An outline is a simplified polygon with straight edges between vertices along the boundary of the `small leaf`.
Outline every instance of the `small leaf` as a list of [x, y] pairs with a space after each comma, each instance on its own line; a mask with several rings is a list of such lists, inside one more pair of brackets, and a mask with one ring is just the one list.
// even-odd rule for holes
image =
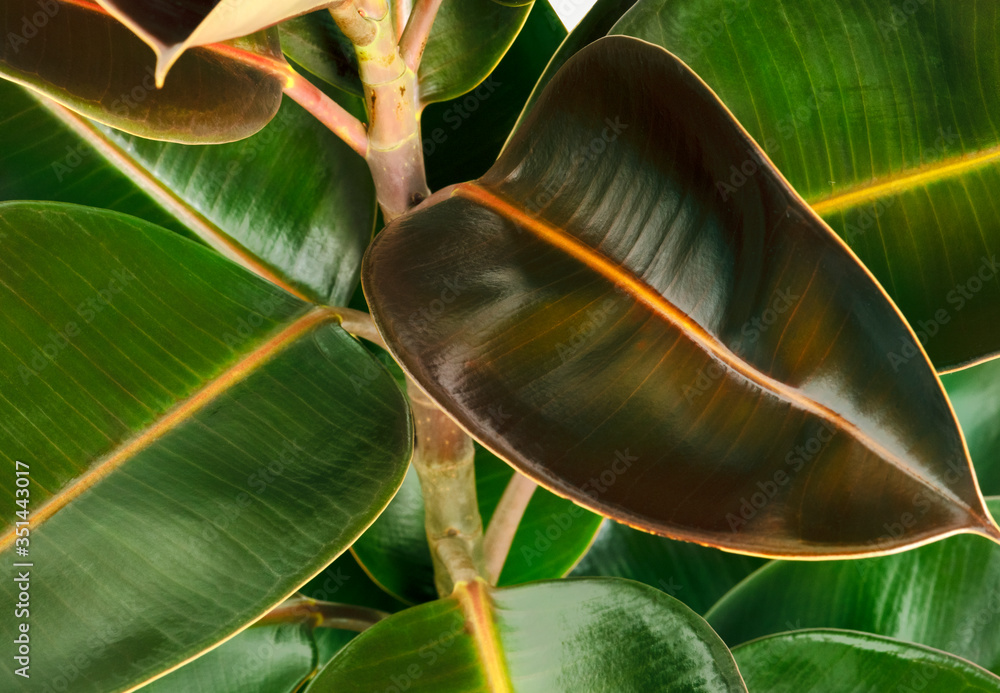
[[[1000, 631], [995, 627], [1000, 614], [1000, 547], [978, 537], [959, 536], [897, 555], [854, 561], [806, 562], [771, 562], [733, 589], [710, 610], [706, 618], [731, 647], [772, 633], [807, 628], [839, 628], [873, 633], [933, 647], [967, 659], [1000, 674]], [[925, 509], [920, 505], [883, 528], [884, 534], [880, 541], [887, 542], [912, 530], [915, 515]], [[989, 501], [992, 512], [1000, 514], [1000, 497]]]
[[[417, 211], [388, 225], [369, 248], [362, 271], [364, 288], [377, 326], [402, 367], [471, 434], [537, 482], [602, 514], [674, 538], [767, 556], [842, 556], [872, 553], [874, 540], [919, 498], [930, 506], [912, 532], [877, 549], [896, 550], [966, 530], [1000, 538], [999, 530], [983, 506], [964, 443], [941, 385], [908, 325], [865, 268], [790, 187], [699, 78], [665, 50], [628, 37], [609, 37], [592, 44], [566, 63], [492, 169], [479, 180], [440, 191]], [[918, 354], [903, 377], [890, 369], [887, 354], [903, 344]], [[731, 193], [717, 186], [734, 165], [753, 168], [746, 185]]]
[[478, 176], [495, 162], [535, 82], [566, 35], [563, 24], [547, 0], [536, 0], [532, 10], [516, 39], [497, 66], [482, 83], [468, 93], [451, 100], [431, 104], [424, 109], [421, 120], [424, 153], [430, 189], [434, 190]]
[[723, 552], [717, 549], [676, 541], [637, 530], [606, 519], [590, 549], [570, 575], [575, 577], [604, 576], [631, 579], [650, 585], [680, 600], [699, 614], [703, 614], [730, 589], [765, 563], [764, 559]]
[[306, 693], [345, 693], [353, 691], [382, 691], [394, 687], [414, 693], [466, 693], [473, 691], [532, 693], [733, 693], [746, 691], [729, 651], [699, 616], [676, 600], [641, 584], [609, 579], [582, 579], [539, 583], [490, 591], [483, 583], [460, 583], [454, 596], [409, 609], [379, 623], [352, 641], [311, 683]]
[[172, 82], [158, 90], [149, 50], [125, 27], [88, 1], [62, 2], [55, 0], [6, 0], [0, 8], [0, 32], [6, 37], [0, 45], [0, 76], [36, 90], [83, 115], [115, 128], [144, 137], [191, 144], [228, 142], [248, 137], [261, 129], [276, 113], [282, 98], [283, 82], [275, 73], [261, 65], [284, 65], [275, 31], [261, 32], [230, 45], [199, 49], [178, 62]]
[[960, 658], [934, 649], [868, 634], [834, 630], [810, 630], [766, 637], [736, 648], [733, 654], [750, 691], [764, 693], [855, 693], [859, 691], [921, 691], [925, 693], [1000, 693], [1000, 678], [985, 670]]
[[[425, 508], [416, 471], [411, 467], [402, 486], [385, 511], [352, 547], [352, 552], [369, 575], [387, 592], [412, 604], [437, 599], [433, 567], [425, 532]], [[514, 585], [536, 580], [562, 577], [573, 568], [589, 547], [600, 525], [601, 518], [568, 501], [539, 488], [532, 497], [519, 526], [499, 580], [500, 585]], [[478, 445], [475, 458], [477, 495], [483, 525], [487, 526], [502, 495], [514, 472], [511, 468]]]
[[421, 102], [425, 104], [453, 99], [473, 89], [488, 76], [501, 60], [516, 38], [532, 9], [533, 0], [450, 0], [442, 3], [430, 34], [418, 73]]
[[[130, 690], [203, 652], [268, 612], [347, 548], [385, 507], [401, 482], [410, 452], [412, 432], [405, 400], [393, 380], [339, 324], [335, 310], [306, 304], [203, 248], [172, 233], [124, 215], [56, 203], [7, 203], [0, 205], [0, 374], [3, 396], [0, 400], [0, 496], [14, 506], [16, 469], [30, 472], [30, 537], [15, 537], [14, 514], [1, 519], [0, 557], [8, 566], [23, 557], [31, 562], [31, 649], [47, 654], [32, 661], [32, 679], [51, 682], [67, 663], [88, 658], [72, 685], [74, 693]], [[0, 690], [20, 690], [19, 678], [8, 666], [0, 672]], [[18, 591], [13, 579], [0, 584], [0, 598], [16, 604]], [[13, 642], [18, 620], [0, 620], [0, 637]], [[356, 393], [352, 382], [364, 372], [368, 387]]]

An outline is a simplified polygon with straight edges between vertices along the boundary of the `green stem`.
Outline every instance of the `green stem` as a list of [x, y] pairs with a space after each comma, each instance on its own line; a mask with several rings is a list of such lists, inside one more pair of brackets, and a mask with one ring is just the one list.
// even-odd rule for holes
[[286, 601], [271, 611], [253, 625], [257, 626], [281, 624], [310, 623], [315, 627], [322, 627], [361, 632], [383, 619], [389, 617], [388, 613], [365, 607], [321, 601], [304, 597], [297, 597]]
[[436, 588], [441, 596], [449, 596], [457, 585], [486, 575], [483, 545], [483, 528], [476, 495], [474, 459], [474, 447], [470, 437], [411, 381], [408, 389], [412, 406], [417, 436], [413, 459], [413, 464], [419, 477], [425, 502], [425, 527], [435, 569]]

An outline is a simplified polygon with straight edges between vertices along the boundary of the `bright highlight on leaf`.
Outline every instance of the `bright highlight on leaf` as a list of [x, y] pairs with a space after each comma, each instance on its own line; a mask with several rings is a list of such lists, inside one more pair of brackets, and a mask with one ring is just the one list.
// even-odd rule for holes
[[[482, 179], [438, 192], [422, 209], [389, 225], [369, 249], [362, 278], [374, 317], [391, 350], [410, 375], [477, 438], [541, 484], [626, 523], [677, 538], [760, 555], [815, 557], [878, 554], [961, 532], [1000, 536], [981, 499], [962, 438], [944, 391], [909, 327], [864, 267], [796, 194], [703, 82], [668, 52], [635, 39], [612, 36], [581, 50], [553, 79], [494, 167]], [[928, 507], [905, 536], [878, 543], [883, 527], [918, 505]], [[887, 358], [902, 343], [918, 354], [905, 377], [892, 371]], [[745, 183], [730, 193], [717, 187], [734, 165], [746, 171]]]

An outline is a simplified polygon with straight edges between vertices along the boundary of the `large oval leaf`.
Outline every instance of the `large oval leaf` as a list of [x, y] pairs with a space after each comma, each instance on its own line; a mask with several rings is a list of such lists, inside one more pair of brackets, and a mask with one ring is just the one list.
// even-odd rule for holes
[[608, 579], [585, 579], [540, 583], [491, 591], [482, 583], [460, 583], [452, 597], [409, 609], [374, 626], [350, 643], [310, 684], [307, 693], [358, 693], [396, 688], [414, 693], [466, 693], [473, 690], [500, 693], [702, 693], [746, 692], [730, 653], [703, 620], [678, 601], [638, 583]]
[[[952, 369], [1000, 352], [1000, 269], [995, 256], [1000, 245], [1000, 220], [992, 193], [1000, 184], [1000, 135], [993, 115], [1000, 111], [1000, 49], [995, 39], [1000, 30], [1000, 15], [993, 0], [945, 2], [886, 3], [879, 0], [808, 0], [776, 6], [771, 0], [641, 0], [612, 30], [660, 44], [679, 57], [708, 82], [802, 196], [844, 238], [885, 287], [916, 330], [937, 368]], [[888, 348], [891, 369], [909, 378], [920, 355], [899, 343]], [[718, 179], [721, 186], [739, 186], [744, 175], [736, 168]]]
[[[840, 628], [873, 633], [922, 644], [958, 655], [1000, 674], [1000, 634], [995, 626], [1000, 610], [1000, 548], [978, 537], [953, 537], [941, 542], [897, 555], [854, 561], [799, 563], [777, 561], [765, 566], [727, 594], [705, 617], [731, 646], [768, 634], [803, 628]], [[883, 529], [885, 538], [905, 533], [914, 520], [905, 515]], [[990, 499], [990, 509], [1000, 513], [1000, 499]]]
[[[416, 471], [411, 467], [400, 490], [379, 518], [352, 547], [352, 552], [368, 573], [388, 592], [410, 603], [429, 601], [438, 597], [434, 579], [434, 568], [426, 538], [425, 507]], [[573, 568], [590, 546], [601, 523], [601, 517], [542, 489], [536, 489], [519, 524], [498, 581], [498, 585], [514, 585], [536, 580], [562, 577]], [[475, 462], [477, 499], [484, 527], [488, 525], [514, 471], [486, 450], [477, 445]]]
[[[127, 690], [178, 665], [234, 633], [284, 599], [351, 544], [386, 505], [403, 478], [412, 436], [405, 399], [389, 375], [339, 326], [335, 311], [308, 305], [175, 234], [122, 215], [51, 203], [0, 204], [2, 320], [0, 324], [0, 450], [4, 469], [0, 494], [12, 509], [16, 495], [15, 468], [28, 471], [30, 537], [15, 537], [14, 514], [4, 516], [0, 555], [6, 564], [29, 561], [32, 678], [41, 685], [57, 681], [71, 661], [79, 672], [71, 688], [80, 693]], [[9, 666], [0, 675], [0, 689], [17, 691], [22, 680]], [[23, 619], [4, 618], [0, 635], [10, 642]], [[7, 579], [0, 593], [12, 605], [18, 601], [18, 585]], [[355, 393], [352, 381], [364, 376], [368, 387]]]
[[[362, 279], [376, 323], [393, 352], [418, 383], [479, 440], [543, 485], [631, 525], [678, 538], [764, 555], [830, 556], [895, 550], [964, 530], [1000, 536], [982, 504], [961, 434], [938, 380], [911, 330], [863, 266], [782, 179], [703, 83], [666, 51], [635, 39], [614, 36], [592, 44], [567, 63], [489, 173], [478, 181], [442, 191], [416, 212], [390, 225], [368, 249]], [[874, 546], [883, 524], [910, 510], [919, 499], [930, 508], [902, 538]], [[886, 354], [903, 343], [917, 354], [905, 378], [887, 367]], [[745, 186], [723, 195], [715, 184], [735, 166], [749, 170]]]
[[958, 657], [925, 647], [867, 634], [833, 630], [812, 630], [767, 637], [736, 648], [733, 653], [750, 691], [764, 693], [857, 693], [861, 691], [923, 691], [927, 693], [1000, 693], [1000, 678]]
[[125, 27], [88, 0], [65, 2], [57, 0], [5, 0], [0, 11], [0, 31], [6, 39], [0, 44], [0, 76], [29, 87], [90, 118], [140, 136], [185, 143], [217, 143], [238, 140], [257, 132], [275, 115], [282, 98], [283, 82], [277, 75], [253, 63], [282, 61], [276, 32], [270, 31], [247, 37], [222, 51], [206, 48], [188, 55], [177, 64], [172, 82], [161, 89], [156, 87], [150, 50]]
[[[236, 143], [194, 146], [146, 140], [97, 124], [47, 100], [40, 106], [7, 82], [1, 88], [0, 117], [10, 118], [8, 133], [20, 142], [6, 149], [0, 167], [0, 195], [10, 199], [53, 199], [99, 205], [192, 233], [225, 256], [301, 297], [335, 306], [347, 303], [357, 285], [362, 253], [370, 241], [375, 218], [375, 192], [366, 163], [343, 142], [291, 100], [284, 102], [277, 116], [260, 133]], [[360, 100], [344, 95], [343, 100], [348, 107], [364, 110]], [[111, 163], [128, 181], [105, 171], [100, 164]], [[44, 138], [31, 139], [33, 128], [45, 128]]]
[[606, 520], [590, 549], [572, 572], [572, 576], [603, 576], [624, 578], [639, 581], [661, 590], [683, 602], [699, 614], [703, 614], [729, 590], [763, 564], [764, 559], [724, 552], [717, 549], [681, 542], [639, 531], [610, 520]]

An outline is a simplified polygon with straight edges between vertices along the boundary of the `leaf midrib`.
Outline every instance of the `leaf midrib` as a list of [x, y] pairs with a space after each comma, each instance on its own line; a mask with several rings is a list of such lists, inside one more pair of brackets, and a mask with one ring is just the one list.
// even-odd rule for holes
[[867, 202], [871, 202], [881, 198], [897, 196], [903, 192], [958, 176], [989, 165], [1000, 159], [1000, 145], [970, 154], [963, 154], [932, 163], [875, 178], [860, 185], [849, 187], [830, 196], [813, 198], [806, 200], [817, 214], [822, 216], [846, 210]]
[[860, 443], [903, 473], [928, 488], [942, 498], [966, 510], [973, 519], [981, 515], [950, 490], [933, 483], [908, 465], [894, 453], [838, 413], [757, 369], [739, 357], [696, 322], [647, 284], [598, 251], [566, 232], [523, 210], [477, 183], [465, 183], [455, 187], [452, 193], [485, 207], [531, 232], [543, 241], [565, 252], [628, 293], [635, 299], [676, 327], [679, 331], [723, 365], [755, 386], [779, 396], [791, 405], [814, 415], [845, 431]]
[[453, 595], [459, 603], [466, 623], [469, 627], [486, 678], [487, 690], [491, 693], [513, 693], [512, 685], [493, 615], [493, 606], [489, 591], [489, 585], [478, 579], [469, 583], [459, 583], [456, 587]]
[[[226, 391], [244, 380], [282, 351], [313, 330], [329, 322], [339, 321], [340, 317], [334, 308], [317, 307], [301, 315], [266, 341], [258, 345], [196, 392], [175, 406], [142, 431], [124, 441], [42, 504], [38, 509], [32, 511], [32, 532], [36, 531], [48, 519], [143, 450], [186, 421]], [[14, 526], [0, 537], [0, 553], [9, 548], [16, 538]]]

